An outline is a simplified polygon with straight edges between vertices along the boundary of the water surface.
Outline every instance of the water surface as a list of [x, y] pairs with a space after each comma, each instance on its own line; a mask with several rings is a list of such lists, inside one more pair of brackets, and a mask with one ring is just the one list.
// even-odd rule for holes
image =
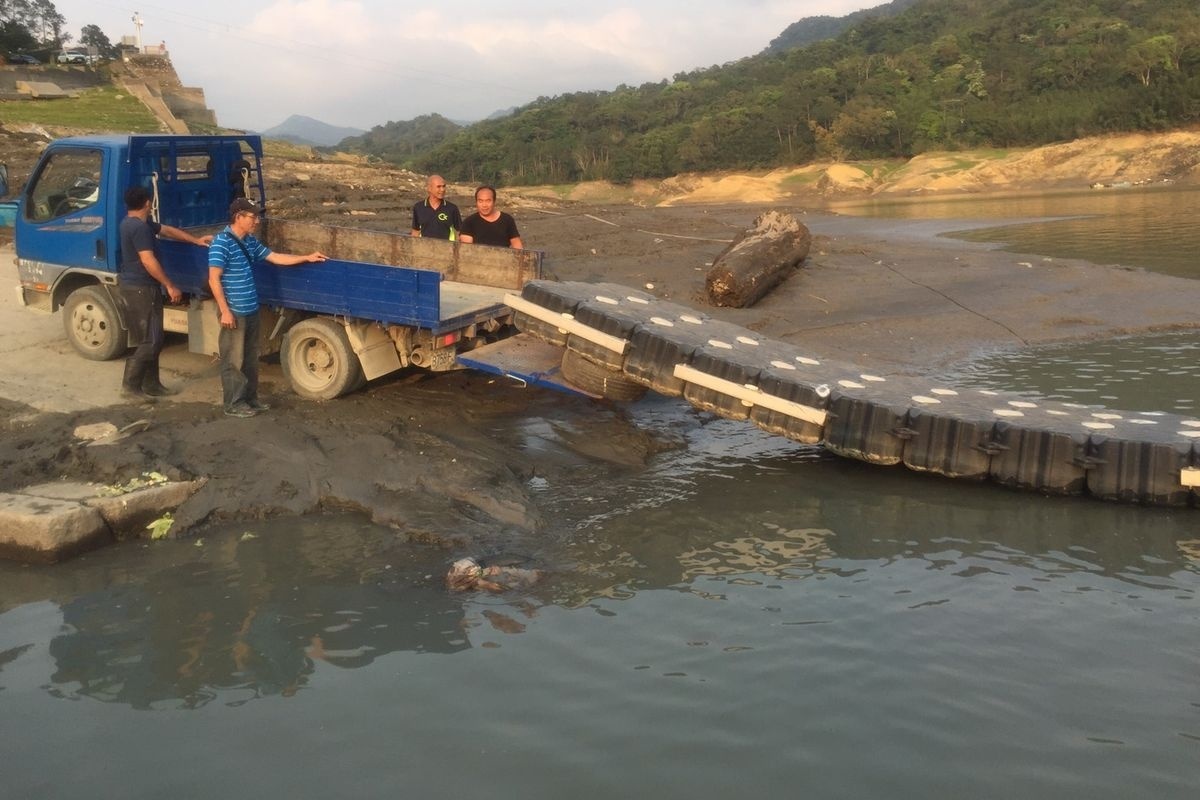
[[1138, 267], [1183, 277], [1200, 278], [1200, 227], [1194, 223], [1200, 216], [1200, 189], [1164, 186], [1102, 189], [1038, 194], [875, 201], [833, 204], [838, 213], [887, 219], [963, 221], [963, 231], [951, 235], [970, 241], [993, 243], [1008, 251], [1062, 258], [1079, 258], [1099, 264]]
[[[453, 553], [409, 543], [353, 515], [210, 529], [198, 540], [120, 545], [50, 569], [0, 565], [0, 731], [6, 744], [6, 797], [89, 797], [117, 785], [123, 797], [280, 795], [437, 796], [488, 790], [532, 797], [716, 797], [738, 792], [831, 797], [1191, 797], [1200, 774], [1200, 547], [1194, 515], [1016, 493], [834, 459], [743, 426], [694, 414], [671, 400], [647, 400], [632, 410], [638, 424], [669, 427], [688, 441], [644, 470], [582, 462], [565, 486], [532, 477], [551, 524], [536, 552], [486, 554], [540, 566], [551, 572], [538, 587], [513, 595], [454, 595], [441, 588], [441, 574]], [[514, 418], [496, 434], [561, 459], [556, 439], [537, 418]]]
[[1184, 415], [1194, 415], [1198, 412], [1197, 397], [1200, 392], [1200, 335], [1192, 333], [1117, 338], [1092, 342], [1055, 345], [1002, 351], [985, 355], [949, 370], [940, 379], [957, 386], [1025, 392], [1050, 399], [1130, 411], [1168, 411]]

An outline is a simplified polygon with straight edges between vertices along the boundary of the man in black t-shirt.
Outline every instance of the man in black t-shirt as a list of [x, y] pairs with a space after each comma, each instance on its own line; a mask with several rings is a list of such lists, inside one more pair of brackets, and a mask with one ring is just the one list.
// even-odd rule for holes
[[455, 241], [462, 224], [462, 218], [459, 210], [455, 204], [445, 200], [446, 182], [441, 176], [431, 175], [427, 182], [427, 197], [413, 206], [411, 236], [442, 239]]
[[134, 399], [150, 399], [175, 393], [161, 385], [159, 373], [159, 356], [164, 342], [162, 290], [166, 291], [172, 303], [178, 303], [183, 295], [164, 271], [157, 252], [157, 237], [161, 236], [206, 247], [212, 236], [198, 238], [180, 229], [151, 220], [151, 197], [146, 187], [136, 186], [128, 189], [124, 196], [127, 212], [119, 227], [121, 258], [119, 277], [120, 294], [124, 308], [124, 320], [132, 341], [138, 345], [126, 362], [122, 384], [122, 395]]
[[495, 209], [496, 191], [492, 186], [481, 186], [475, 192], [477, 211], [463, 221], [460, 239], [463, 243], [481, 244], [522, 249], [523, 244], [513, 216]]

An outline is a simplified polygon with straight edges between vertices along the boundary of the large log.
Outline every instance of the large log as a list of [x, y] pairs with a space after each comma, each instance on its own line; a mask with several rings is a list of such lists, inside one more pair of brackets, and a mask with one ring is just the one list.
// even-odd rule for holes
[[706, 278], [706, 290], [709, 302], [716, 306], [741, 308], [751, 306], [792, 273], [808, 255], [811, 243], [811, 235], [808, 229], [789, 214], [776, 211], [769, 211], [759, 216], [752, 227], [740, 234], [716, 259]]

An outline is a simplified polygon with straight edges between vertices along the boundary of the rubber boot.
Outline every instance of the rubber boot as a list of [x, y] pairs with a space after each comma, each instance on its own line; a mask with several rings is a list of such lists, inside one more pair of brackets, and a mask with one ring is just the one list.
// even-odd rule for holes
[[142, 391], [146, 395], [154, 397], [161, 397], [175, 395], [177, 391], [168, 388], [161, 383], [159, 373], [159, 364], [155, 362], [147, 365], [141, 384]]
[[121, 395], [127, 399], [145, 402], [154, 402], [155, 398], [144, 391], [143, 383], [148, 364], [130, 358], [126, 360], [121, 390]]

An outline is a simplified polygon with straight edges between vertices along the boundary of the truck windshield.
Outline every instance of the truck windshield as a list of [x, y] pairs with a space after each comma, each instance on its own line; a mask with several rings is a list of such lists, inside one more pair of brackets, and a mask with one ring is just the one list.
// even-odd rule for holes
[[62, 217], [96, 203], [99, 198], [99, 182], [102, 164], [102, 153], [98, 150], [68, 149], [51, 154], [43, 163], [28, 188], [25, 217], [32, 222], [44, 222]]

